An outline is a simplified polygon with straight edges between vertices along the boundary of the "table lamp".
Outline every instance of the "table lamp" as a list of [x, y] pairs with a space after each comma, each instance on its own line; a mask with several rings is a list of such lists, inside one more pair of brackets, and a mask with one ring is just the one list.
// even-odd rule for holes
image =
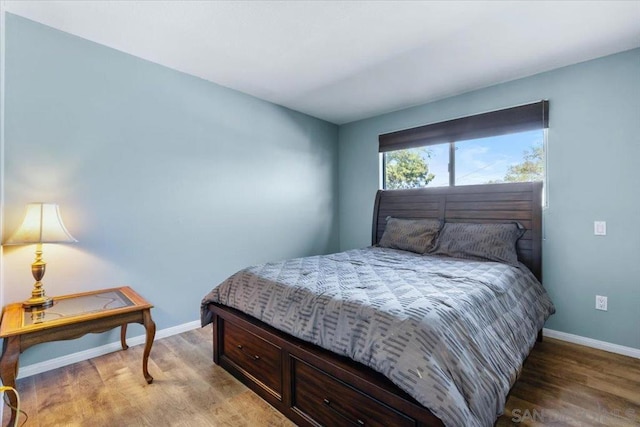
[[57, 204], [41, 203], [31, 203], [27, 205], [25, 215], [22, 223], [18, 229], [5, 241], [5, 245], [13, 245], [36, 244], [35, 259], [32, 265], [32, 275], [36, 281], [33, 288], [31, 298], [23, 302], [23, 306], [30, 309], [37, 308], [45, 308], [53, 305], [53, 299], [46, 296], [41, 281], [45, 273], [46, 264], [42, 258], [42, 243], [69, 243], [78, 241], [67, 231], [62, 221]]

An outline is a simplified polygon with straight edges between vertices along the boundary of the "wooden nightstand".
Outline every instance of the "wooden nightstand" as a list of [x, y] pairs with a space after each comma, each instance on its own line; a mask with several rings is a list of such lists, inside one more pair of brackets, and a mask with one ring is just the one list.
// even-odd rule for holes
[[[148, 372], [148, 359], [155, 335], [155, 324], [152, 320], [150, 310], [153, 306], [129, 287], [121, 287], [76, 294], [54, 297], [54, 305], [43, 310], [26, 311], [20, 302], [8, 305], [4, 308], [0, 329], [0, 337], [4, 339], [2, 355], [0, 362], [0, 377], [4, 385], [14, 387], [18, 371], [19, 354], [28, 348], [40, 343], [78, 338], [86, 334], [103, 332], [121, 326], [121, 343], [124, 350], [128, 348], [126, 341], [126, 332], [128, 323], [138, 323], [144, 325], [146, 332], [146, 341], [143, 356], [142, 370], [146, 381], [150, 384], [154, 379]], [[16, 407], [16, 399], [13, 393], [7, 393], [11, 406]], [[12, 425], [17, 413], [12, 409], [11, 419], [8, 425]]]

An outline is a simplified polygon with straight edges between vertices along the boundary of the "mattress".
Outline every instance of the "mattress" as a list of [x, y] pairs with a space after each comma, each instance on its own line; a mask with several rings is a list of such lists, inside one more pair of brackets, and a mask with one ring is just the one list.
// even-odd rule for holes
[[212, 321], [207, 305], [214, 302], [237, 309], [286, 333], [352, 359], [380, 372], [430, 410], [448, 426], [491, 426], [503, 411], [506, 398], [545, 321], [555, 310], [543, 287], [524, 265], [514, 266], [493, 262], [471, 261], [454, 258], [422, 255], [391, 249], [368, 247], [329, 255], [300, 258], [258, 265], [241, 270], [213, 289], [202, 301], [201, 318], [203, 326]]

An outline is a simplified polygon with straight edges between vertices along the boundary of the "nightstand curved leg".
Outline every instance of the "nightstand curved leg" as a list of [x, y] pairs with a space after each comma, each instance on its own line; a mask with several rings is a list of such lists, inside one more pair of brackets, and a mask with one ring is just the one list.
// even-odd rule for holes
[[151, 317], [150, 310], [143, 310], [143, 316], [144, 326], [146, 330], [146, 341], [143, 356], [143, 373], [146, 380], [148, 384], [151, 384], [154, 378], [149, 374], [148, 369], [148, 360], [153, 342], [155, 336], [156, 326]]
[[123, 350], [127, 350], [129, 348], [126, 342], [126, 335], [128, 323], [127, 325], [126, 323], [122, 325], [121, 330], [121, 342], [122, 348]]
[[[4, 386], [8, 386], [15, 389], [16, 385], [16, 379], [18, 371], [18, 362], [20, 351], [20, 336], [13, 336], [4, 339], [2, 356], [0, 360], [0, 377]], [[11, 409], [11, 416], [8, 425], [13, 425], [17, 414], [15, 409], [17, 406], [17, 398], [15, 394], [8, 391], [7, 395]]]

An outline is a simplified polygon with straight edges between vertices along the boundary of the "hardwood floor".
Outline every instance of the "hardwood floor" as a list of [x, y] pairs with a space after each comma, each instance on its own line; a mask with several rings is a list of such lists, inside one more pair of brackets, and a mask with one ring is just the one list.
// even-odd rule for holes
[[583, 426], [640, 426], [640, 360], [547, 338], [542, 342], [537, 344], [525, 363], [522, 374], [510, 392], [504, 415], [497, 421], [496, 426], [526, 425]]
[[[147, 385], [141, 372], [142, 345], [19, 380], [18, 385], [23, 408], [30, 416], [25, 426], [247, 426], [294, 426], [289, 421], [231, 376], [212, 362], [211, 326], [155, 341], [149, 361], [149, 371], [154, 377], [154, 384]], [[640, 426], [640, 360], [549, 339], [537, 344], [526, 363], [521, 377], [511, 391], [505, 413], [497, 422], [496, 426], [524, 425], [585, 426]], [[5, 405], [3, 425], [8, 421], [8, 409]]]
[[[16, 381], [23, 409], [30, 416], [24, 427], [67, 426], [155, 426], [239, 426], [294, 426], [287, 419], [212, 361], [212, 326], [154, 341], [149, 361], [149, 371], [155, 381], [149, 385], [145, 382], [141, 368], [143, 346], [134, 346], [125, 351], [119, 351]], [[5, 406], [3, 425], [7, 423], [9, 409]]]

